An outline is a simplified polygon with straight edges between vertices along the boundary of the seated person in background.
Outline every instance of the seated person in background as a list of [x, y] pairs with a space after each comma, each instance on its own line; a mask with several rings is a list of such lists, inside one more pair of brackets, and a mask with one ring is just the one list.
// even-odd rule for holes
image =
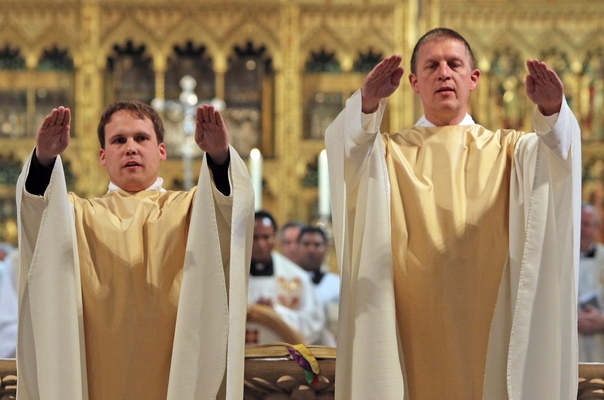
[[16, 271], [18, 259], [16, 250], [12, 245], [5, 243], [1, 243], [0, 246], [0, 358], [14, 358], [16, 349], [18, 318], [18, 303], [16, 275]]
[[579, 303], [578, 318], [579, 348], [579, 362], [604, 362], [604, 316], [603, 312], [604, 302], [602, 288], [604, 280], [604, 245], [596, 242], [601, 225], [601, 218], [597, 209], [589, 203], [583, 203], [581, 209], [581, 223], [580, 252], [578, 290], [578, 299]]
[[329, 271], [329, 266], [325, 264], [327, 247], [327, 237], [325, 231], [319, 227], [307, 226], [301, 229], [298, 239], [298, 264], [307, 271], [311, 276], [320, 301], [324, 308], [327, 319], [327, 326], [323, 333], [322, 344], [328, 346], [335, 346], [335, 338], [337, 323], [337, 315], [340, 293], [340, 279], [338, 275]]
[[[318, 342], [325, 327], [325, 316], [310, 277], [302, 268], [274, 250], [276, 241], [277, 225], [273, 216], [265, 211], [257, 211], [255, 215], [248, 297], [248, 307], [270, 307], [290, 327], [295, 330], [305, 338], [307, 344], [314, 344]], [[257, 332], [257, 327], [251, 328], [248, 321], [248, 330], [246, 334], [246, 344], [265, 344], [261, 332]]]
[[280, 249], [281, 253], [294, 262], [297, 262], [298, 246], [298, 239], [301, 228], [305, 225], [300, 222], [294, 221], [289, 221], [281, 228], [279, 236], [279, 241]]

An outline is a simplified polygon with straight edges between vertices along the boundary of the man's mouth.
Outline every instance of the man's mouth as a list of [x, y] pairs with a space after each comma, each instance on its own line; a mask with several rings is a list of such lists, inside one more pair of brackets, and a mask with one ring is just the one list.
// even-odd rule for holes
[[453, 88], [447, 87], [442, 87], [444, 88], [439, 88], [437, 91], [437, 93], [445, 93], [449, 92], [453, 93], [454, 92]]
[[128, 168], [141, 166], [140, 165], [140, 164], [136, 162], [132, 161], [127, 162], [124, 166], [124, 168]]

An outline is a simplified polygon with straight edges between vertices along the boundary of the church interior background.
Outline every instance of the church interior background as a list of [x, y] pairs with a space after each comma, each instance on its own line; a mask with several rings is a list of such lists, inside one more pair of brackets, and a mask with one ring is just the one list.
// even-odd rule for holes
[[[279, 0], [0, 0], [0, 240], [16, 243], [15, 182], [35, 142], [35, 133], [46, 113], [62, 104], [73, 110], [72, 141], [64, 156], [69, 189], [87, 197], [105, 193], [108, 179], [98, 160], [97, 123], [104, 106], [117, 99], [137, 99], [154, 105], [164, 117], [169, 158], [160, 171], [169, 190], [183, 188], [195, 181], [201, 157], [188, 145], [190, 112], [198, 102], [212, 102], [222, 107], [233, 145], [246, 160], [254, 148], [262, 153], [262, 208], [273, 212], [280, 224], [292, 219], [313, 223], [326, 219], [319, 205], [319, 155], [324, 148], [323, 135], [326, 127], [342, 108], [347, 97], [359, 88], [366, 73], [386, 55], [401, 53], [407, 71], [413, 45], [424, 32], [439, 25], [457, 29], [472, 45], [483, 75], [470, 103], [473, 119], [487, 127], [531, 130], [531, 107], [524, 93], [525, 59], [542, 58], [563, 78], [567, 98], [581, 125], [583, 142], [584, 198], [604, 203], [604, 0], [589, 0]], [[405, 79], [399, 90], [390, 99], [383, 130], [388, 131], [413, 124], [423, 111]]]

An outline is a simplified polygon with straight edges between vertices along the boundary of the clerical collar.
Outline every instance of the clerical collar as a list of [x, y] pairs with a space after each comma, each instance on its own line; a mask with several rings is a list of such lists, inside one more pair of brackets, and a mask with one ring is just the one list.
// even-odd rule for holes
[[[424, 115], [416, 122], [415, 126], [424, 127], [436, 127], [436, 125], [435, 125], [426, 119], [425, 115]], [[458, 124], [456, 125], [464, 126], [473, 125], [476, 123], [475, 122], [470, 115], [466, 113], [466, 114], [463, 120]]]
[[595, 246], [593, 246], [585, 252], [581, 254], [581, 257], [584, 258], [594, 258], [595, 256], [597, 247]]
[[[159, 177], [158, 177], [154, 183], [149, 187], [144, 190], [152, 191], [156, 191], [165, 192], [166, 190], [162, 188], [163, 184], [163, 178]], [[121, 188], [116, 185], [112, 182], [110, 182], [108, 186], [108, 193], [115, 191], [121, 190]]]
[[252, 260], [250, 270], [250, 276], [272, 276], [274, 273], [274, 269], [272, 259], [267, 262], [262, 263], [260, 262], [256, 262]]
[[321, 281], [325, 275], [325, 273], [320, 270], [315, 270], [317, 271], [310, 271], [313, 283], [316, 285], [318, 285]]

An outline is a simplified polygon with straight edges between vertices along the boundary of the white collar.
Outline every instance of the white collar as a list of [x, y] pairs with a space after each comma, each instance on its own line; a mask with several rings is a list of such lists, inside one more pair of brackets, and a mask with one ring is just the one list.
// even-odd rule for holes
[[[159, 176], [154, 183], [149, 187], [144, 190], [152, 191], [156, 191], [165, 192], [166, 190], [162, 187], [163, 185], [163, 179]], [[116, 185], [112, 182], [110, 182], [108, 186], [108, 193], [119, 190], [121, 190], [121, 188]]]
[[[416, 122], [415, 126], [426, 127], [436, 127], [436, 125], [435, 125], [426, 119], [425, 115], [424, 115]], [[456, 125], [465, 126], [470, 125], [474, 125], [475, 123], [471, 116], [470, 115], [466, 113], [466, 114], [463, 120], [458, 124]]]

